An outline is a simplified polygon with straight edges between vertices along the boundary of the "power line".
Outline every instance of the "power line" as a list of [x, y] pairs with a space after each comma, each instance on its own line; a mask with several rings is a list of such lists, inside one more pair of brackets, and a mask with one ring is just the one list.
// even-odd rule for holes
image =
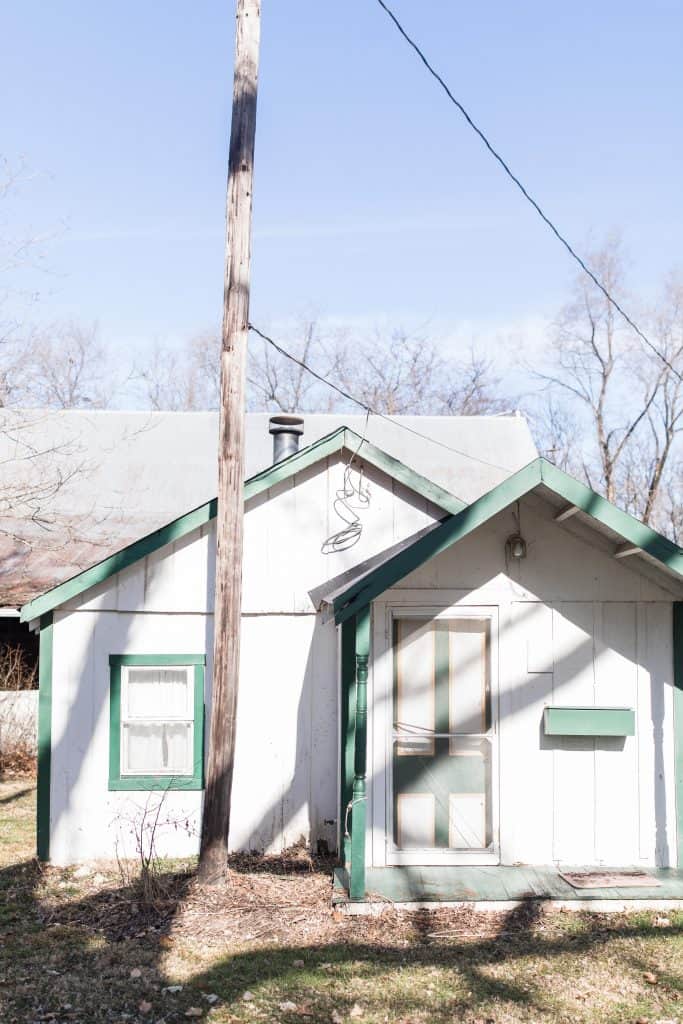
[[[421, 432], [385, 413], [380, 412], [371, 407], [368, 403], [351, 394], [328, 378], [323, 376], [303, 361], [285, 349], [277, 342], [250, 322], [248, 328], [264, 341], [273, 347], [280, 355], [291, 361], [310, 374], [319, 381], [332, 389], [349, 401], [357, 405], [368, 413], [386, 421], [420, 438], [438, 446], [452, 453], [509, 474], [510, 468], [489, 461], [449, 445], [435, 438]], [[453, 495], [462, 500], [458, 495]]]
[[653, 353], [664, 363], [679, 380], [683, 382], [683, 377], [664, 354], [649, 339], [622, 307], [546, 214], [500, 154], [493, 146], [485, 134], [474, 121], [461, 102], [456, 98], [443, 78], [435, 69], [419, 46], [407, 32], [394, 13], [383, 0], [376, 1], [387, 15], [403, 38], [414, 51], [431, 75], [437, 82], [494, 158], [548, 227], [584, 272], [601, 292], [613, 307]]

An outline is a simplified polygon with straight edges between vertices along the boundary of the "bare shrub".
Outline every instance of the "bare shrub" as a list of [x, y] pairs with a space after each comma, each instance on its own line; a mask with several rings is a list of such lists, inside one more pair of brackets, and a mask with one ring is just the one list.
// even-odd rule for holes
[[[120, 834], [115, 843], [116, 858], [122, 885], [136, 892], [141, 902], [147, 906], [168, 898], [175, 879], [165, 869], [163, 858], [159, 853], [157, 843], [160, 831], [170, 829], [194, 835], [195, 831], [187, 815], [181, 815], [175, 818], [167, 814], [165, 806], [168, 789], [158, 794], [148, 794], [144, 806], [134, 805], [115, 819]], [[132, 837], [135, 859], [126, 856], [125, 835]]]
[[7, 644], [0, 646], [0, 690], [31, 690], [37, 688], [37, 664], [31, 665], [27, 655], [23, 648]]

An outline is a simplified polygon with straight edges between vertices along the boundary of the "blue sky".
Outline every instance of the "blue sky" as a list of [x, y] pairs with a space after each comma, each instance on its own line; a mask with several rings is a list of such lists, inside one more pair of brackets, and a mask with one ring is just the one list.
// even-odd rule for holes
[[[532, 353], [542, 340], [542, 323], [561, 303], [574, 273], [570, 261], [416, 61], [374, 0], [264, 0], [255, 200], [252, 319], [282, 330], [304, 311], [346, 324], [428, 325], [445, 350], [455, 352], [473, 338], [501, 354], [522, 344]], [[174, 341], [219, 322], [222, 294], [224, 200], [235, 5], [215, 0], [155, 3], [24, 0], [4, 6], [0, 21], [1, 151], [12, 161], [23, 155], [35, 174], [14, 199], [6, 216], [16, 229], [56, 233], [47, 250], [51, 273], [29, 279], [41, 293], [39, 316], [99, 320], [105, 339], [125, 353], [159, 340]], [[633, 260], [633, 281], [638, 298], [647, 299], [665, 271], [682, 262], [683, 196], [680, 188], [683, 6], [678, 0], [606, 0], [568, 4], [394, 0], [394, 8], [514, 169], [573, 241], [621, 227]]]

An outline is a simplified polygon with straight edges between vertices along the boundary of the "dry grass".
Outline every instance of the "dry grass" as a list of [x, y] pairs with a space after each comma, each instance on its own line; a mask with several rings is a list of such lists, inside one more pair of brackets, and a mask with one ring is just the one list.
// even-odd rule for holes
[[198, 889], [189, 864], [164, 865], [159, 898], [146, 903], [135, 880], [124, 884], [114, 868], [95, 864], [86, 876], [69, 870], [39, 869], [32, 860], [34, 789], [24, 781], [0, 784], [0, 1019], [5, 1024], [36, 1022], [90, 1024], [178, 1024], [192, 1019], [191, 1009], [216, 1024], [247, 1022], [334, 1024], [359, 1020], [374, 1024], [439, 1024], [596, 1023], [683, 1021], [683, 913], [669, 914], [667, 926], [656, 926], [654, 915], [609, 916], [541, 913], [534, 905], [510, 914], [483, 915], [447, 910], [409, 914], [391, 912], [379, 918], [348, 918], [330, 909], [330, 867], [300, 854], [287, 860], [236, 859], [232, 866], [230, 887], [217, 892]]

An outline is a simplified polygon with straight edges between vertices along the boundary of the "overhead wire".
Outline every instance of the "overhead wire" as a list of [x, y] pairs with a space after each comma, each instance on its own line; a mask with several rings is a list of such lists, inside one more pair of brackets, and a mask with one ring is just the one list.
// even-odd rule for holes
[[444, 79], [432, 64], [415, 40], [410, 36], [393, 11], [384, 0], [376, 0], [403, 38], [414, 51], [429, 73], [438, 83], [451, 102], [459, 111], [493, 157], [547, 226], [582, 270], [647, 347], [658, 357], [679, 380], [683, 382], [683, 376], [673, 365], [668, 358], [647, 336], [613, 296], [544, 211], [501, 155], [494, 147], [482, 129], [478, 126], [462, 103], [457, 99]]
[[462, 457], [500, 471], [506, 474], [510, 474], [510, 468], [492, 462], [450, 445], [418, 430], [391, 416], [375, 409], [366, 402], [358, 398], [315, 370], [304, 361], [288, 351], [281, 345], [250, 322], [248, 326], [251, 331], [275, 349], [280, 355], [296, 364], [310, 374], [319, 381], [332, 389], [349, 401], [357, 405], [368, 413], [418, 437]]

